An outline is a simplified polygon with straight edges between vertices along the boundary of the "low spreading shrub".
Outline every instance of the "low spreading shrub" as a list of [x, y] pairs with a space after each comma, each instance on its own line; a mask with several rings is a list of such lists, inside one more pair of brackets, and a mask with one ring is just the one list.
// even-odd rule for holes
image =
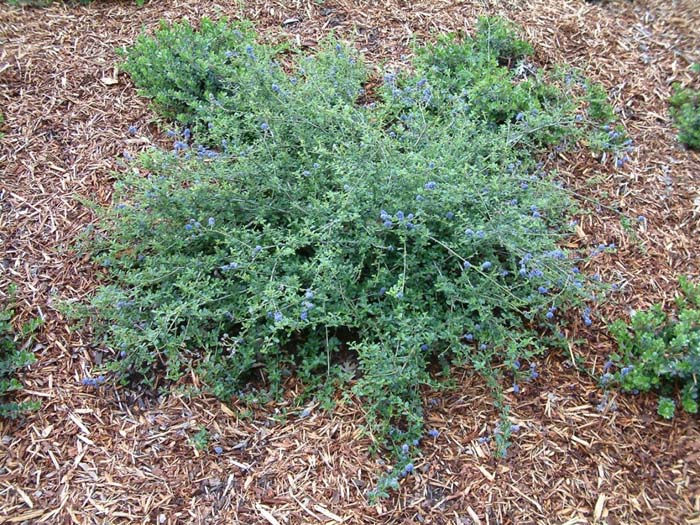
[[[673, 93], [669, 101], [670, 105], [670, 111], [675, 123], [679, 130], [678, 139], [690, 149], [700, 150], [700, 91], [687, 87], [683, 87], [677, 84], [673, 85]], [[694, 64], [693, 69], [696, 73], [700, 73], [700, 64]]]
[[18, 403], [10, 400], [11, 394], [22, 389], [22, 384], [16, 376], [21, 369], [35, 362], [35, 356], [25, 348], [31, 341], [31, 334], [39, 324], [38, 320], [25, 324], [17, 333], [12, 326], [13, 311], [8, 305], [0, 310], [0, 417], [7, 418], [16, 418], [28, 410], [34, 409], [38, 406], [32, 402]]
[[676, 311], [671, 313], [665, 311], [661, 305], [655, 305], [648, 310], [635, 313], [629, 325], [619, 319], [610, 326], [610, 331], [616, 339], [619, 346], [620, 354], [614, 354], [605, 366], [606, 372], [601, 382], [607, 387], [619, 387], [628, 392], [641, 392], [656, 391], [660, 393], [658, 413], [665, 418], [672, 418], [675, 412], [676, 402], [672, 397], [678, 390], [682, 409], [695, 415], [698, 411], [698, 378], [700, 374], [700, 287], [686, 278], [680, 278], [680, 285], [682, 293], [676, 300]]
[[280, 53], [280, 48], [258, 44], [249, 25], [203, 20], [197, 32], [187, 22], [161, 26], [154, 36], [143, 36], [128, 52], [124, 68], [159, 112], [187, 127], [169, 133], [174, 142], [172, 151], [150, 150], [117, 186], [116, 206], [106, 211], [96, 248], [108, 279], [88, 308], [99, 344], [115, 353], [109, 368], [122, 379], [154, 383], [164, 376], [173, 381], [195, 369], [214, 393], [224, 399], [254, 391], [263, 376], [267, 391], [279, 395], [285, 379], [293, 371], [316, 396], [348, 383], [365, 404], [370, 430], [378, 443], [396, 452], [397, 468], [379, 485], [379, 493], [395, 484], [397, 474], [410, 472], [407, 445], [421, 439], [423, 425], [422, 386], [438, 386], [436, 373], [454, 363], [466, 364], [486, 377], [501, 402], [500, 385], [505, 377], [514, 382], [534, 377], [529, 361], [561, 339], [562, 311], [589, 299], [589, 282], [578, 270], [579, 257], [559, 245], [570, 233], [569, 217], [575, 205], [553, 175], [543, 171], [536, 158], [551, 146], [566, 147], [611, 124], [611, 114], [591, 103], [590, 85], [571, 71], [541, 72], [525, 61], [531, 50], [502, 19], [482, 19], [475, 38], [447, 38], [418, 49], [411, 72], [388, 72], [379, 88], [368, 94], [368, 71], [354, 49], [328, 38], [314, 56]]

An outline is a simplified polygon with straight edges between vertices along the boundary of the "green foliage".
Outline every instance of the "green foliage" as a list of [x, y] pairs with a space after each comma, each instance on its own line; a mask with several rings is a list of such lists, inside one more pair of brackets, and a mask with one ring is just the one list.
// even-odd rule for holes
[[[204, 18], [198, 30], [192, 27], [187, 20], [171, 25], [163, 21], [153, 38], [145, 35], [140, 36], [135, 45], [126, 55], [124, 70], [129, 73], [143, 96], [152, 99], [158, 111], [166, 117], [188, 123], [192, 115], [210, 102], [212, 97], [223, 93], [234, 94], [249, 87], [241, 82], [249, 79], [242, 69], [247, 66], [242, 56], [255, 56], [264, 61], [269, 61], [275, 51], [267, 46], [257, 45], [250, 23], [239, 22], [231, 26], [225, 19], [217, 22]], [[252, 102], [254, 97], [246, 97], [247, 101]]]
[[[586, 279], [577, 272], [577, 257], [557, 245], [571, 233], [568, 218], [574, 205], [551, 174], [544, 173], [534, 159], [553, 143], [563, 148], [602, 123], [586, 119], [585, 83], [563, 75], [538, 73], [524, 79], [516, 61], [530, 51], [502, 21], [481, 21], [482, 34], [461, 41], [447, 38], [419, 50], [413, 73], [387, 74], [377, 96], [364, 93], [368, 72], [354, 50], [329, 38], [314, 56], [295, 55], [282, 69], [274, 48], [256, 43], [248, 26], [203, 20], [198, 33], [185, 22], [161, 28], [153, 37], [142, 37], [129, 52], [125, 69], [163, 114], [191, 126], [173, 133], [174, 151], [150, 150], [117, 186], [115, 208], [106, 211], [96, 249], [112, 284], [101, 287], [90, 308], [98, 343], [116, 353], [110, 368], [123, 378], [154, 384], [160, 374], [174, 380], [195, 368], [220, 398], [257, 392], [262, 371], [269, 393], [280, 394], [286, 376], [295, 371], [317, 395], [349, 383], [366, 404], [369, 429], [377, 443], [393, 450], [421, 437], [423, 422], [421, 387], [438, 385], [433, 372], [455, 363], [467, 364], [486, 377], [498, 397], [504, 362], [509, 381], [532, 376], [520, 367], [560, 338], [561, 311], [588, 299]], [[377, 489], [395, 486], [397, 474], [390, 473]], [[407, 458], [393, 472], [406, 472]]]
[[603, 384], [620, 387], [625, 391], [657, 391], [661, 394], [658, 411], [663, 417], [672, 418], [676, 403], [669, 397], [679, 390], [682, 409], [690, 413], [698, 413], [698, 386], [697, 379], [700, 374], [700, 286], [694, 284], [686, 278], [680, 278], [680, 285], [682, 293], [676, 300], [676, 312], [666, 313], [661, 305], [654, 305], [647, 311], [641, 311], [634, 314], [629, 325], [619, 320], [610, 325], [610, 331], [617, 340], [621, 354], [612, 356], [610, 365], [615, 364], [619, 370], [613, 374], [608, 372], [603, 378]]
[[22, 388], [22, 384], [16, 377], [17, 372], [35, 361], [35, 356], [24, 348], [31, 342], [31, 335], [39, 324], [40, 320], [36, 320], [26, 324], [16, 333], [11, 324], [14, 313], [10, 307], [6, 306], [0, 312], [0, 417], [7, 418], [15, 418], [28, 410], [36, 409], [38, 405], [32, 402], [18, 403], [9, 401], [9, 396]]
[[197, 432], [190, 438], [191, 442], [196, 449], [201, 452], [207, 448], [209, 443], [209, 433], [205, 427], [200, 426]]
[[[673, 93], [669, 101], [670, 105], [670, 112], [675, 123], [679, 130], [679, 140], [688, 147], [692, 149], [700, 150], [700, 90], [696, 90], [689, 87], [683, 87], [675, 83], [673, 89]], [[696, 72], [700, 72], [700, 65], [695, 64], [692, 69]]]

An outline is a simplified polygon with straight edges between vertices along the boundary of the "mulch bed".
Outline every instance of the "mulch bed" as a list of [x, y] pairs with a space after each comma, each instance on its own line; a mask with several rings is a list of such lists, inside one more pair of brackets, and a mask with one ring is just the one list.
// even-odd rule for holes
[[[0, 106], [6, 119], [0, 150], [0, 300], [13, 282], [18, 285], [19, 321], [38, 315], [45, 321], [34, 349], [38, 360], [25, 375], [26, 397], [42, 401], [42, 409], [20, 421], [0, 421], [0, 523], [185, 523], [208, 524], [384, 523], [483, 524], [518, 523], [613, 524], [700, 523], [700, 426], [697, 418], [681, 414], [669, 423], [656, 417], [654, 396], [603, 395], [584, 368], [597, 373], [613, 348], [603, 326], [609, 320], [674, 296], [678, 275], [700, 276], [700, 155], [679, 147], [666, 109], [672, 81], [689, 81], [687, 66], [700, 59], [700, 11], [695, 0], [641, 0], [591, 4], [578, 0], [445, 1], [441, 0], [366, 2], [297, 0], [233, 2], [154, 0], [142, 9], [127, 1], [99, 0], [88, 6], [55, 4], [45, 9], [0, 5]], [[117, 48], [130, 45], [143, 27], [153, 28], [159, 20], [224, 15], [249, 18], [267, 38], [289, 40], [311, 49], [329, 30], [356, 42], [371, 64], [403, 64], [412, 38], [425, 39], [435, 32], [473, 29], [478, 14], [506, 15], [523, 27], [541, 66], [570, 63], [607, 87], [636, 148], [632, 160], [620, 169], [580, 151], [547, 159], [573, 191], [595, 201], [580, 218], [579, 246], [616, 242], [619, 250], [596, 258], [586, 270], [620, 285], [620, 290], [596, 310], [597, 322], [590, 328], [573, 324], [569, 352], [553, 353], [540, 363], [541, 377], [517, 394], [507, 391], [512, 422], [520, 427], [505, 459], [496, 458], [490, 440], [498, 418], [484, 383], [468, 370], [457, 370], [458, 388], [444, 393], [425, 393], [428, 426], [441, 434], [424, 440], [414, 474], [404, 479], [395, 497], [370, 507], [365, 495], [385, 465], [370, 453], [371, 440], [363, 434], [361, 402], [339, 404], [331, 414], [312, 404], [303, 412], [292, 403], [300, 387], [290, 380], [288, 401], [249, 411], [206, 396], [187, 396], [187, 388], [199, 385], [194, 377], [169, 397], [156, 398], [110, 386], [95, 388], [80, 384], [99, 358], [87, 332], [71, 327], [59, 311], [59, 303], [84, 300], [97, 286], [99, 273], [75, 247], [76, 238], [96, 219], [87, 202], [109, 203], [114, 172], [126, 169], [120, 158], [162, 142], [164, 129], [125, 75], [115, 69]], [[606, 206], [618, 207], [631, 217], [645, 216], [627, 233]], [[199, 451], [192, 440], [201, 427], [207, 429], [209, 443]], [[130, 124], [139, 127], [135, 138], [126, 133]]]

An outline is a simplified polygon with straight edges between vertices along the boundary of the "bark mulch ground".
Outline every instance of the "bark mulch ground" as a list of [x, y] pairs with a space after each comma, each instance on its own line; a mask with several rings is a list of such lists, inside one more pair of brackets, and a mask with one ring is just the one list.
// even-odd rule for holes
[[[88, 6], [53, 5], [44, 9], [0, 5], [0, 106], [6, 119], [0, 151], [0, 299], [12, 283], [18, 284], [19, 320], [39, 315], [45, 320], [34, 349], [38, 360], [25, 375], [25, 397], [42, 401], [42, 409], [20, 421], [0, 421], [0, 523], [178, 523], [215, 524], [380, 523], [487, 524], [508, 523], [609, 524], [700, 523], [700, 426], [697, 418], [681, 415], [669, 423], [656, 417], [654, 397], [604, 396], [586, 370], [597, 372], [613, 348], [604, 330], [605, 322], [658, 301], [671, 301], [679, 274], [700, 275], [700, 155], [680, 148], [666, 110], [671, 81], [688, 81], [687, 67], [700, 59], [700, 11], [696, 0], [641, 0], [591, 4], [578, 0], [447, 1], [439, 0], [364, 2], [307, 0], [234, 2], [159, 0], [140, 8], [127, 1], [99, 0]], [[482, 381], [467, 370], [457, 370], [458, 388], [447, 393], [425, 395], [428, 426], [441, 434], [425, 440], [414, 474], [404, 479], [394, 498], [370, 507], [365, 494], [384, 465], [369, 453], [370, 440], [362, 433], [362, 403], [339, 404], [330, 414], [311, 404], [304, 413], [290, 407], [298, 385], [290, 384], [289, 401], [253, 410], [182, 392], [159, 398], [110, 386], [94, 389], [80, 382], [100, 360], [86, 333], [73, 328], [57, 310], [59, 302], [84, 300], [97, 285], [99, 274], [73, 247], [80, 233], [95, 220], [87, 201], [109, 203], [114, 172], [124, 168], [119, 158], [163, 141], [164, 129], [125, 75], [116, 70], [116, 48], [131, 44], [142, 27], [153, 28], [159, 19], [224, 15], [251, 18], [262, 34], [311, 47], [330, 30], [355, 41], [372, 64], [401, 64], [412, 37], [429, 38], [432, 33], [473, 29], [478, 14], [503, 14], [519, 23], [534, 46], [539, 65], [574, 64], [607, 87], [636, 148], [632, 160], [620, 169], [581, 152], [549, 158], [574, 191], [593, 202], [581, 219], [577, 244], [584, 246], [615, 242], [620, 250], [595, 259], [586, 270], [620, 285], [620, 291], [596, 312], [598, 320], [591, 328], [573, 325], [569, 352], [553, 353], [540, 363], [541, 377], [517, 395], [507, 391], [513, 423], [521, 426], [505, 459], [496, 459], [488, 440], [498, 419]], [[618, 206], [631, 217], [646, 217], [627, 233], [605, 205]], [[209, 442], [199, 451], [194, 437], [204, 427]], [[126, 133], [130, 124], [139, 127], [135, 138]], [[182, 387], [198, 386], [195, 377]]]

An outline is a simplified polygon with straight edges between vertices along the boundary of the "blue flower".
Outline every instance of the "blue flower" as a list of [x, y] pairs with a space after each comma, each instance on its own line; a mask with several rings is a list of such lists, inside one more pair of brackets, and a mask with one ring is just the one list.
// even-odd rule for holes
[[135, 136], [138, 131], [138, 128], [134, 125], [130, 125], [128, 129], [128, 134], [133, 136], [134, 134]]
[[514, 383], [513, 386], [513, 391], [515, 394], [519, 394], [521, 390], [519, 385], [516, 383]]
[[183, 135], [185, 140], [188, 141], [191, 137], [191, 131], [189, 128], [185, 128], [184, 131]]
[[465, 234], [470, 237], [474, 235], [474, 231], [473, 230], [468, 228], [468, 229], [465, 230]]
[[209, 217], [208, 221], [208, 225], [209, 227], [213, 227], [215, 224], [215, 218], [213, 217]]
[[219, 446], [215, 446], [214, 448], [214, 452], [218, 455], [221, 455], [223, 452], [223, 448]]
[[277, 311], [273, 313], [274, 320], [276, 323], [280, 323], [283, 319], [284, 318], [283, 314], [279, 311]]
[[492, 267], [492, 263], [489, 261], [485, 261], [481, 266], [482, 270], [487, 270], [491, 268]]
[[429, 345], [427, 344], [422, 344], [420, 347], [421, 350], [423, 351], [427, 351], [429, 349]]
[[89, 378], [87, 377], [82, 379], [82, 384], [86, 386], [90, 386], [97, 387], [103, 384], [106, 380], [105, 376], [101, 375], [95, 378]]
[[180, 141], [176, 141], [173, 145], [175, 151], [183, 151], [187, 149], [188, 145], [184, 142]]
[[412, 463], [408, 463], [404, 468], [404, 474], [408, 474], [413, 472], [414, 468], [414, 466]]
[[189, 223], [185, 225], [185, 229], [188, 230], [188, 231], [193, 229], [193, 225]]
[[468, 261], [464, 261], [463, 266], [464, 269], [466, 270], [470, 268], [471, 267], [471, 263]]
[[401, 448], [402, 452], [402, 453], [407, 454], [409, 451], [409, 445], [407, 444], [403, 444]]
[[524, 120], [525, 116], [526, 115], [522, 112], [519, 112], [516, 116], [516, 120], [519, 121], [520, 121]]
[[392, 228], [393, 224], [393, 222], [392, 221], [387, 219], [387, 220], [384, 221], [383, 226], [387, 228]]
[[379, 296], [381, 297], [385, 295], [387, 290], [385, 287], [381, 287], [379, 291]]
[[419, 202], [424, 200], [424, 197], [421, 195], [417, 195], [415, 200]]
[[431, 429], [427, 432], [429, 436], [434, 438], [438, 437], [440, 433], [439, 430], [435, 429]]
[[531, 363], [530, 366], [530, 380], [533, 380], [538, 378], [539, 377], [539, 373], [537, 372], [536, 367], [537, 366], [535, 363]]
[[550, 291], [545, 286], [541, 286], [538, 288], [538, 292], [543, 295], [547, 294]]
[[397, 219], [400, 221], [404, 220], [404, 215], [403, 211], [399, 210], [396, 214]]
[[424, 186], [426, 190], [431, 190], [435, 189], [436, 185], [436, 182], [432, 181], [426, 183], [425, 186]]
[[552, 312], [551, 310], [546, 313], [546, 318], [550, 320], [554, 318], [554, 312]]
[[448, 220], [452, 220], [454, 217], [454, 213], [450, 211], [451, 212], [447, 212], [445, 216]]
[[271, 87], [272, 91], [278, 94], [282, 93], [281, 92], [281, 89], [277, 84], [273, 83]]
[[252, 255], [256, 255], [262, 251], [262, 246], [258, 245], [256, 245], [252, 251]]
[[269, 125], [265, 122], [263, 122], [260, 126], [260, 127], [263, 131], [267, 131], [269, 129]]
[[306, 310], [302, 310], [301, 315], [300, 313], [300, 318], [302, 321], [306, 321], [308, 318], [308, 311]]

